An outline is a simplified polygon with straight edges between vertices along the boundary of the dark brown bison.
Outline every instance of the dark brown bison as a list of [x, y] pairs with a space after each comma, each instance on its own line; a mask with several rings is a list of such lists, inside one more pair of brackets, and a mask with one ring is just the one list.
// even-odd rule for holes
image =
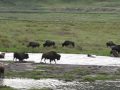
[[4, 70], [5, 70], [3, 65], [0, 65], [0, 78], [4, 78]]
[[5, 57], [5, 53], [1, 53], [0, 56], [0, 58], [4, 58]]
[[49, 59], [50, 61], [50, 65], [52, 60], [53, 61], [54, 61], [56, 65], [56, 59], [59, 60], [60, 60], [61, 55], [58, 54], [54, 51], [49, 51], [51, 52], [44, 53], [42, 54], [41, 63], [43, 58], [45, 63], [47, 62], [44, 60]]
[[13, 60], [17, 59], [16, 60], [18, 59], [21, 63], [24, 59], [28, 59], [29, 57], [29, 55], [25, 53], [21, 53], [15, 52], [13, 55]]
[[120, 52], [120, 45], [117, 45], [111, 41], [110, 41], [106, 43], [106, 46], [111, 48], [111, 52], [110, 53], [114, 51], [118, 52], [119, 54]]
[[28, 42], [30, 43], [26, 46], [29, 47], [35, 48], [40, 46], [41, 45], [37, 42]]
[[72, 41], [67, 41], [69, 40], [65, 41], [62, 43], [62, 47], [66, 46], [70, 46], [75, 47], [75, 43]]
[[43, 43], [43, 47], [46, 47], [55, 46], [55, 42], [54, 41], [46, 40], [44, 44]]

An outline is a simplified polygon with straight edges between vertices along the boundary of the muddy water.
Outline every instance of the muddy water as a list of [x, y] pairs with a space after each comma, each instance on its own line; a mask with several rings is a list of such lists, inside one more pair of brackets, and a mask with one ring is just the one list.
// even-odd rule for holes
[[66, 82], [61, 80], [53, 79], [42, 79], [38, 80], [30, 79], [21, 79], [18, 78], [14, 79], [8, 79], [0, 80], [0, 84], [2, 85], [6, 85], [14, 88], [20, 90], [27, 90], [32, 88], [37, 89], [44, 88], [42, 87], [50, 88], [54, 90], [120, 90], [120, 81], [97, 81], [92, 83], [88, 82], [75, 82], [77, 81], [70, 82]]

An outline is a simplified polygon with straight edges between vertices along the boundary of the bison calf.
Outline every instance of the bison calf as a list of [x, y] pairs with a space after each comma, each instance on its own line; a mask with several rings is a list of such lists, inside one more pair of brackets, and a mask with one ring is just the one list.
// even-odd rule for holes
[[50, 65], [52, 60], [53, 61], [54, 61], [56, 65], [56, 61], [54, 60], [58, 59], [56, 60], [60, 60], [61, 55], [58, 54], [54, 51], [49, 51], [51, 52], [44, 53], [42, 54], [41, 63], [43, 58], [44, 58], [44, 59], [45, 64], [47, 62], [45, 60], [48, 59], [50, 60]]

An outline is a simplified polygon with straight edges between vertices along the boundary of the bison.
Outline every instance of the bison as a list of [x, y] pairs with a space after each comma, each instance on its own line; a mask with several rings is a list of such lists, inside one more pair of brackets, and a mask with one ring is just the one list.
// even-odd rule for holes
[[118, 52], [119, 55], [120, 51], [120, 45], [117, 45], [111, 41], [110, 41], [106, 43], [106, 46], [111, 48], [111, 52], [110, 53], [114, 51]]
[[3, 65], [0, 65], [0, 78], [4, 78], [4, 70], [5, 70]]
[[1, 53], [0, 56], [0, 58], [4, 58], [5, 57], [5, 53]]
[[41, 45], [37, 42], [28, 42], [30, 43], [26, 46], [29, 47], [35, 48], [40, 46]]
[[55, 42], [54, 41], [46, 40], [44, 44], [43, 43], [43, 47], [46, 47], [55, 46]]
[[72, 41], [67, 41], [69, 40], [65, 41], [62, 43], [62, 47], [66, 46], [70, 46], [71, 45], [73, 47], [75, 47], [75, 43]]
[[43, 58], [44, 58], [44, 59], [45, 64], [47, 62], [45, 60], [48, 59], [50, 60], [50, 65], [52, 60], [53, 61], [54, 61], [56, 65], [56, 59], [59, 60], [60, 60], [61, 55], [58, 54], [54, 51], [49, 51], [51, 52], [44, 53], [42, 54], [41, 63]]
[[21, 63], [24, 59], [28, 59], [29, 57], [29, 55], [25, 53], [21, 53], [15, 52], [13, 56], [13, 60], [16, 59], [17, 60], [18, 58]]

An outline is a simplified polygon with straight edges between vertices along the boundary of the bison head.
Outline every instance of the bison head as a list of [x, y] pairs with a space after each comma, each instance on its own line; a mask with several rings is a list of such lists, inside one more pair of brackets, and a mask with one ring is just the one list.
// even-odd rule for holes
[[57, 54], [57, 60], [60, 60], [61, 55]]
[[27, 54], [25, 54], [25, 59], [28, 59], [29, 57], [29, 55]]
[[115, 44], [111, 41], [110, 41], [106, 43], [107, 48], [108, 47], [109, 47], [117, 45]]

